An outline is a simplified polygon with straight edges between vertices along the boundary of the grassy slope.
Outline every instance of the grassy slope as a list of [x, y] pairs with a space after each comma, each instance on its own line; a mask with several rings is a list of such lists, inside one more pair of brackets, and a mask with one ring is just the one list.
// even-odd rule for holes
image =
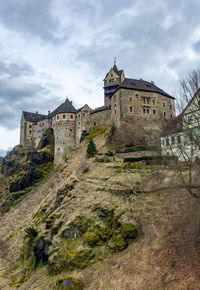
[[[125, 170], [120, 170], [120, 164], [115, 162], [107, 163], [95, 163], [94, 159], [86, 160], [85, 156], [86, 144], [84, 143], [74, 149], [69, 156], [68, 162], [56, 172], [51, 172], [47, 180], [34, 190], [20, 203], [4, 216], [0, 218], [0, 240], [1, 244], [0, 267], [0, 275], [10, 263], [18, 257], [23, 241], [24, 229], [32, 223], [34, 214], [43, 206], [50, 207], [55, 200], [58, 189], [76, 179], [77, 183], [72, 192], [74, 198], [65, 200], [61, 207], [57, 209], [55, 213], [57, 217], [66, 223], [79, 214], [86, 214], [89, 210], [90, 206], [97, 203], [106, 204], [117, 203], [126, 213], [126, 217], [133, 214], [142, 227], [142, 232], [137, 240], [124, 251], [87, 269], [73, 272], [75, 275], [83, 279], [86, 289], [198, 289], [200, 281], [199, 250], [199, 205], [188, 197], [184, 190], [175, 187], [177, 183], [171, 172], [163, 171], [133, 174]], [[34, 273], [19, 289], [50, 289], [50, 285], [57, 277], [53, 276], [48, 277], [45, 266]], [[105, 139], [100, 136], [94, 140], [100, 152], [106, 152]], [[143, 192], [139, 195], [125, 196], [123, 190], [138, 187]], [[0, 289], [9, 289], [8, 280], [0, 278]], [[81, 174], [81, 170], [86, 164], [90, 168], [89, 172]], [[43, 225], [38, 225], [39, 229], [45, 233]], [[53, 243], [57, 242], [56, 237]], [[67, 273], [62, 273], [61, 276]]]

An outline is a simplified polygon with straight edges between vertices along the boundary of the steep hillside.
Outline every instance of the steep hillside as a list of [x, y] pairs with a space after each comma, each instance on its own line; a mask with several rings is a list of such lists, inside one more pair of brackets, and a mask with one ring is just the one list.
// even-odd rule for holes
[[[110, 149], [106, 144], [107, 133], [104, 133], [94, 139], [98, 152], [97, 156], [87, 159], [86, 154], [87, 142], [85, 141], [75, 148], [67, 157], [64, 165], [50, 170], [48, 177], [42, 180], [38, 186], [33, 186], [20, 202], [11, 205], [8, 212], [4, 212], [0, 218], [0, 289], [10, 289], [11, 286], [20, 289], [64, 289], [100, 289], [199, 289], [200, 280], [199, 257], [199, 204], [190, 198], [178, 182], [173, 172], [163, 166], [148, 166], [141, 162], [129, 165], [123, 163], [120, 155], [109, 156], [104, 154]], [[4, 185], [5, 178], [1, 177], [1, 181]]]

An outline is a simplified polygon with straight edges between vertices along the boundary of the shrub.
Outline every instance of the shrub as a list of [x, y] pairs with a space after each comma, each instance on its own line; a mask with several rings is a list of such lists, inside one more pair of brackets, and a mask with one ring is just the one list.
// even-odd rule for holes
[[138, 157], [134, 157], [124, 158], [124, 162], [133, 162], [144, 161], [142, 160], [149, 162], [147, 161], [151, 161], [153, 160], [160, 161], [160, 163], [163, 159], [163, 157], [161, 156], [142, 156]]
[[90, 157], [94, 156], [97, 151], [96, 146], [92, 138], [89, 140], [89, 141], [87, 149], [87, 153], [88, 157]]
[[26, 235], [27, 238], [28, 236], [30, 240], [31, 238], [31, 240], [37, 237], [38, 235], [38, 231], [33, 227], [29, 227], [25, 229]]
[[109, 156], [113, 156], [114, 155], [112, 151], [107, 151], [109, 152], [105, 153], [105, 155]]
[[86, 134], [86, 137], [85, 135], [84, 140], [89, 140], [94, 138], [104, 133], [106, 133], [104, 132], [108, 129], [106, 128], [108, 127], [100, 126], [98, 127]]

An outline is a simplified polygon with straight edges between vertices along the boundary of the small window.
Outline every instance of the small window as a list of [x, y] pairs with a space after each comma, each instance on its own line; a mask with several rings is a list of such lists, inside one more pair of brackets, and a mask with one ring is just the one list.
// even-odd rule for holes
[[165, 144], [165, 140], [163, 138], [162, 143], [164, 146]]
[[72, 132], [72, 129], [70, 129], [70, 132]]
[[164, 112], [164, 118], [166, 116], [166, 112]]
[[139, 95], [137, 94], [135, 94], [137, 100], [139, 97]]
[[70, 115], [70, 119], [73, 119], [73, 115]]
[[143, 109], [143, 113], [145, 114], [146, 113], [146, 109]]
[[165, 108], [165, 103], [163, 103], [163, 107]]
[[145, 98], [143, 98], [143, 102], [145, 105], [146, 101]]
[[83, 116], [85, 116], [85, 113], [83, 113]]
[[171, 116], [170, 114], [172, 120], [173, 116], [171, 113]]
[[115, 103], [114, 109], [115, 115], [116, 113], [116, 105]]
[[170, 111], [172, 109], [172, 105], [170, 105]]
[[152, 104], [155, 105], [155, 100], [152, 100]]
[[153, 114], [156, 114], [156, 110], [153, 110]]
[[167, 137], [166, 141], [166, 145], [169, 146], [169, 139]]
[[147, 114], [149, 114], [149, 109], [147, 109]]
[[129, 107], [130, 112], [132, 112], [132, 107]]
[[57, 116], [57, 120], [59, 120], [59, 116]]
[[31, 134], [32, 131], [30, 129], [29, 133]]
[[181, 136], [177, 136], [177, 143], [180, 144], [181, 142]]
[[94, 126], [96, 126], [96, 122], [94, 122]]
[[147, 99], [147, 104], [149, 104], [149, 99]]
[[66, 117], [65, 113], [63, 116], [63, 119], [67, 118]]
[[129, 97], [129, 102], [132, 102], [132, 97]]
[[172, 145], [176, 144], [175, 143], [175, 136], [173, 136], [171, 137]]
[[189, 116], [188, 119], [188, 124], [191, 125], [193, 121], [193, 120], [192, 116]]
[[113, 99], [116, 100], [116, 95], [114, 95]]
[[29, 125], [29, 129], [30, 128], [33, 126]]
[[111, 77], [113, 77], [113, 74], [111, 74]]

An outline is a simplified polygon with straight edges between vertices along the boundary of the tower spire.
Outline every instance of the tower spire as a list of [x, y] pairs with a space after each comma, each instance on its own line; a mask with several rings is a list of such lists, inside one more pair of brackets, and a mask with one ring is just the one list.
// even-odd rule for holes
[[114, 65], [116, 65], [116, 62], [117, 58], [115, 56], [114, 58]]

